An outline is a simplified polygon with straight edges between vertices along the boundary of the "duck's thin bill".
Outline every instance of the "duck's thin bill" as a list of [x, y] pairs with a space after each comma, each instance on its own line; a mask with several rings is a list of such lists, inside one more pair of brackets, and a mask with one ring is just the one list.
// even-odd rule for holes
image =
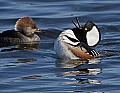
[[43, 32], [39, 29], [36, 29], [35, 32]]

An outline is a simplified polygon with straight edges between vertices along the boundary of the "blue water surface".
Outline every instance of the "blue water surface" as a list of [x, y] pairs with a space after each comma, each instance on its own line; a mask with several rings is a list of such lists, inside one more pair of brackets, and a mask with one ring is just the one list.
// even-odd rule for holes
[[[36, 21], [38, 27], [42, 30], [46, 31], [46, 34], [39, 34], [41, 41], [37, 48], [38, 49], [22, 50], [14, 50], [17, 46], [13, 46], [1, 47], [0, 50], [7, 50], [14, 49], [10, 51], [0, 52], [0, 93], [120, 93], [120, 1], [118, 0], [0, 0], [0, 32], [10, 29], [14, 29], [15, 22], [20, 18], [24, 16], [28, 16], [32, 18]], [[89, 61], [83, 60], [67, 60], [63, 61], [58, 59], [53, 49], [54, 42], [57, 37], [62, 30], [69, 28], [73, 28], [72, 20], [75, 20], [75, 17], [79, 17], [81, 25], [84, 25], [88, 20], [92, 20], [100, 29], [102, 37], [102, 39], [99, 45], [94, 48], [99, 51], [101, 55], [101, 57], [97, 59], [93, 59]]]

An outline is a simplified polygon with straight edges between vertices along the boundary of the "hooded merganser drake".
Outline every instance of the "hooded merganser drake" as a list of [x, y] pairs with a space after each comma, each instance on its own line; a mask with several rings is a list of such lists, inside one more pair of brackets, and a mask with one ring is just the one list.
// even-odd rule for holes
[[2, 45], [4, 45], [8, 43], [8, 45], [11, 44], [9, 45], [20, 43], [28, 43], [39, 42], [40, 40], [39, 36], [34, 33], [36, 32], [40, 32], [42, 31], [38, 29], [35, 22], [29, 17], [22, 17], [24, 18], [20, 18], [19, 21], [18, 19], [15, 25], [15, 29], [11, 30], [4, 31], [1, 33], [0, 34], [0, 43], [1, 41], [0, 45], [4, 44]]
[[97, 26], [91, 21], [89, 21], [83, 26], [80, 25], [79, 22], [78, 18], [76, 18], [78, 25], [78, 27], [77, 24], [73, 21], [72, 21], [73, 23], [76, 27], [76, 28], [64, 30], [58, 37], [54, 44], [54, 49], [59, 58], [64, 59], [81, 59], [79, 58], [90, 59], [96, 57], [100, 56], [99, 55], [99, 53], [95, 50], [90, 47], [92, 47], [96, 46], [100, 41], [101, 37], [100, 32]]

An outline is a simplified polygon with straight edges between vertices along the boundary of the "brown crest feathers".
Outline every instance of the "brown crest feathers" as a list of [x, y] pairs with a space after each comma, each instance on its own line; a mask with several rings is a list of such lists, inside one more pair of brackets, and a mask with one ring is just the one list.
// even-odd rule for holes
[[36, 23], [29, 17], [25, 17], [18, 19], [15, 25], [15, 30], [18, 31], [23, 29], [24, 28], [30, 26], [28, 27], [32, 26], [30, 27], [36, 27]]

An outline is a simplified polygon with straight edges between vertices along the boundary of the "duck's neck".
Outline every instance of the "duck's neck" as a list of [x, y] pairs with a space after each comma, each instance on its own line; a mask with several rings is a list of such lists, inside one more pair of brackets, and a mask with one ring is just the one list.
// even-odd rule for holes
[[19, 31], [19, 36], [22, 41], [25, 42], [32, 42], [36, 41], [34, 42], [40, 41], [39, 35], [38, 37], [36, 34], [30, 35], [32, 36], [27, 36], [23, 34], [20, 32]]

